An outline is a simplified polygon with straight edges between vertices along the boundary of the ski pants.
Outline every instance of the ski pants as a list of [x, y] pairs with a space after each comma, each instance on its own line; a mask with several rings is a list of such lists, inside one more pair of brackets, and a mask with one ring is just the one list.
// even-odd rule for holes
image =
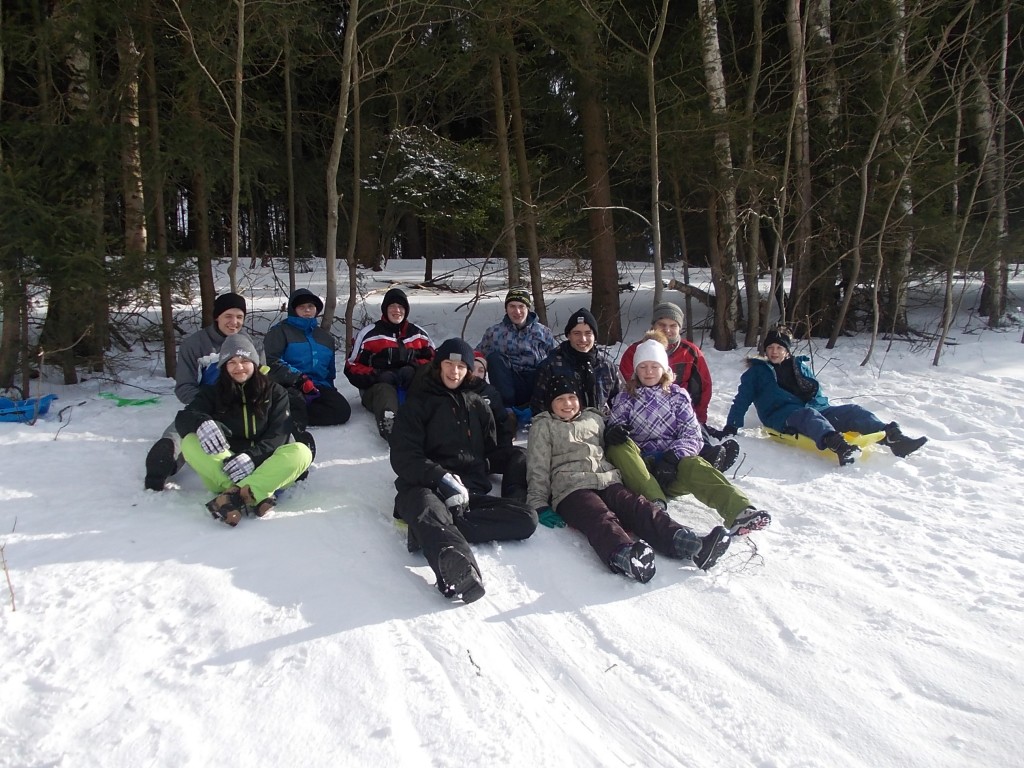
[[529, 406], [536, 384], [538, 376], [538, 368], [518, 369], [513, 367], [505, 356], [495, 351], [486, 356], [489, 381], [499, 392], [506, 407], [516, 407]]
[[675, 557], [673, 539], [678, 530], [693, 531], [673, 520], [667, 513], [656, 508], [645, 498], [629, 490], [621, 484], [615, 483], [601, 490], [582, 489], [572, 492], [559, 503], [556, 511], [571, 526], [586, 535], [592, 547], [604, 563], [610, 567], [613, 554], [621, 547], [633, 543], [632, 532], [663, 554]]
[[257, 501], [262, 501], [281, 489], [291, 485], [308, 469], [312, 461], [312, 453], [305, 444], [297, 442], [288, 443], [279, 447], [249, 475], [236, 484], [224, 471], [223, 462], [235, 455], [229, 451], [213, 456], [204, 452], [195, 433], [191, 433], [182, 438], [182, 452], [187, 462], [196, 472], [208, 490], [218, 494], [233, 486], [248, 487]]
[[818, 411], [809, 407], [802, 408], [787, 416], [786, 423], [788, 428], [815, 441], [816, 446], [821, 450], [825, 450], [824, 438], [833, 431], [866, 434], [883, 431], [887, 425], [871, 412], [861, 406], [854, 404], [830, 406]]
[[631, 439], [620, 445], [608, 447], [605, 452], [607, 458], [620, 472], [627, 488], [652, 500], [670, 498], [690, 494], [702, 503], [716, 511], [723, 519], [727, 527], [731, 526], [740, 512], [752, 505], [748, 497], [731, 483], [728, 478], [699, 456], [685, 457], [678, 462], [675, 480], [664, 490], [650, 473], [649, 463], [653, 461], [652, 457], [642, 457], [638, 446]]
[[406, 523], [419, 543], [431, 568], [440, 581], [437, 565], [439, 552], [446, 547], [453, 547], [464, 555], [480, 570], [469, 544], [507, 540], [521, 540], [531, 537], [539, 523], [536, 512], [523, 502], [491, 496], [471, 494], [468, 507], [462, 514], [454, 515], [432, 489], [420, 486], [399, 491], [395, 501], [395, 514]]

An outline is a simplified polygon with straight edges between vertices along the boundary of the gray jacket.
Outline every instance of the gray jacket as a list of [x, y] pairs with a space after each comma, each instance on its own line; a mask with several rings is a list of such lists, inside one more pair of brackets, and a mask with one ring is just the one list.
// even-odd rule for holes
[[[203, 385], [213, 385], [219, 374], [218, 358], [221, 347], [226, 338], [213, 323], [193, 333], [184, 339], [178, 349], [175, 382], [175, 396], [185, 405], [190, 404]], [[264, 363], [264, 354], [260, 349], [260, 362]]]
[[528, 504], [536, 510], [549, 505], [554, 509], [569, 494], [579, 489], [601, 490], [614, 483], [622, 483], [620, 472], [605, 459], [603, 447], [604, 419], [596, 408], [586, 408], [573, 421], [565, 422], [548, 411], [534, 416], [530, 429], [527, 450], [528, 474]]

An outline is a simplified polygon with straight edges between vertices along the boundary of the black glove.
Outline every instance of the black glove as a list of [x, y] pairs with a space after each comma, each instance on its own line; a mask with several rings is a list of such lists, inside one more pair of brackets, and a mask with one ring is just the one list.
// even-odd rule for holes
[[399, 376], [396, 371], [388, 370], [378, 372], [376, 379], [376, 383], [388, 384], [395, 387], [399, 386]]
[[652, 470], [652, 475], [664, 491], [676, 481], [679, 458], [667, 451], [655, 464]]
[[726, 424], [716, 437], [720, 439], [731, 436], [734, 436], [738, 434], [738, 428], [731, 424]]
[[410, 365], [407, 365], [397, 370], [397, 376], [398, 386], [405, 389], [409, 389], [416, 371], [414, 367]]
[[397, 360], [398, 349], [391, 347], [373, 355], [371, 359], [371, 367], [378, 369], [388, 369], [392, 368]]
[[629, 428], [624, 424], [618, 424], [608, 427], [605, 431], [605, 446], [615, 446], [623, 444], [629, 440], [630, 436]]

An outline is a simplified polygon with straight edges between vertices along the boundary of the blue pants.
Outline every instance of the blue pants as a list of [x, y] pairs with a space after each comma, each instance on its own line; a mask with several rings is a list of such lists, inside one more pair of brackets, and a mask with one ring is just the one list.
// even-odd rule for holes
[[499, 353], [493, 352], [486, 356], [488, 368], [488, 377], [492, 385], [498, 390], [506, 407], [514, 407], [528, 406], [533, 396], [538, 376], [537, 368], [521, 369], [514, 369], [509, 363], [508, 359]]
[[825, 450], [824, 437], [833, 431], [866, 434], [883, 431], [887, 425], [870, 412], [857, 404], [830, 406], [820, 411], [806, 406], [789, 415], [786, 421], [787, 427], [814, 440], [820, 450]]

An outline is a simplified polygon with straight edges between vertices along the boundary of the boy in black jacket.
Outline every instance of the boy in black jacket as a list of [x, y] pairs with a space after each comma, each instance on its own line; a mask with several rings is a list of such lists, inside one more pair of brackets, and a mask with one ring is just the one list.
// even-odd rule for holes
[[[491, 487], [488, 459], [498, 452], [494, 419], [490, 409], [478, 392], [482, 382], [466, 374], [473, 363], [473, 350], [461, 339], [448, 339], [438, 349], [429, 371], [417, 382], [397, 416], [392, 433], [390, 459], [397, 476], [395, 514], [409, 525], [410, 541], [417, 541], [437, 578], [437, 588], [448, 598], [460, 597], [467, 604], [485, 595], [481, 574], [468, 543], [525, 539], [532, 535], [538, 523], [535, 511], [523, 502], [488, 495]], [[510, 491], [511, 479], [507, 474], [503, 480], [503, 495]]]

